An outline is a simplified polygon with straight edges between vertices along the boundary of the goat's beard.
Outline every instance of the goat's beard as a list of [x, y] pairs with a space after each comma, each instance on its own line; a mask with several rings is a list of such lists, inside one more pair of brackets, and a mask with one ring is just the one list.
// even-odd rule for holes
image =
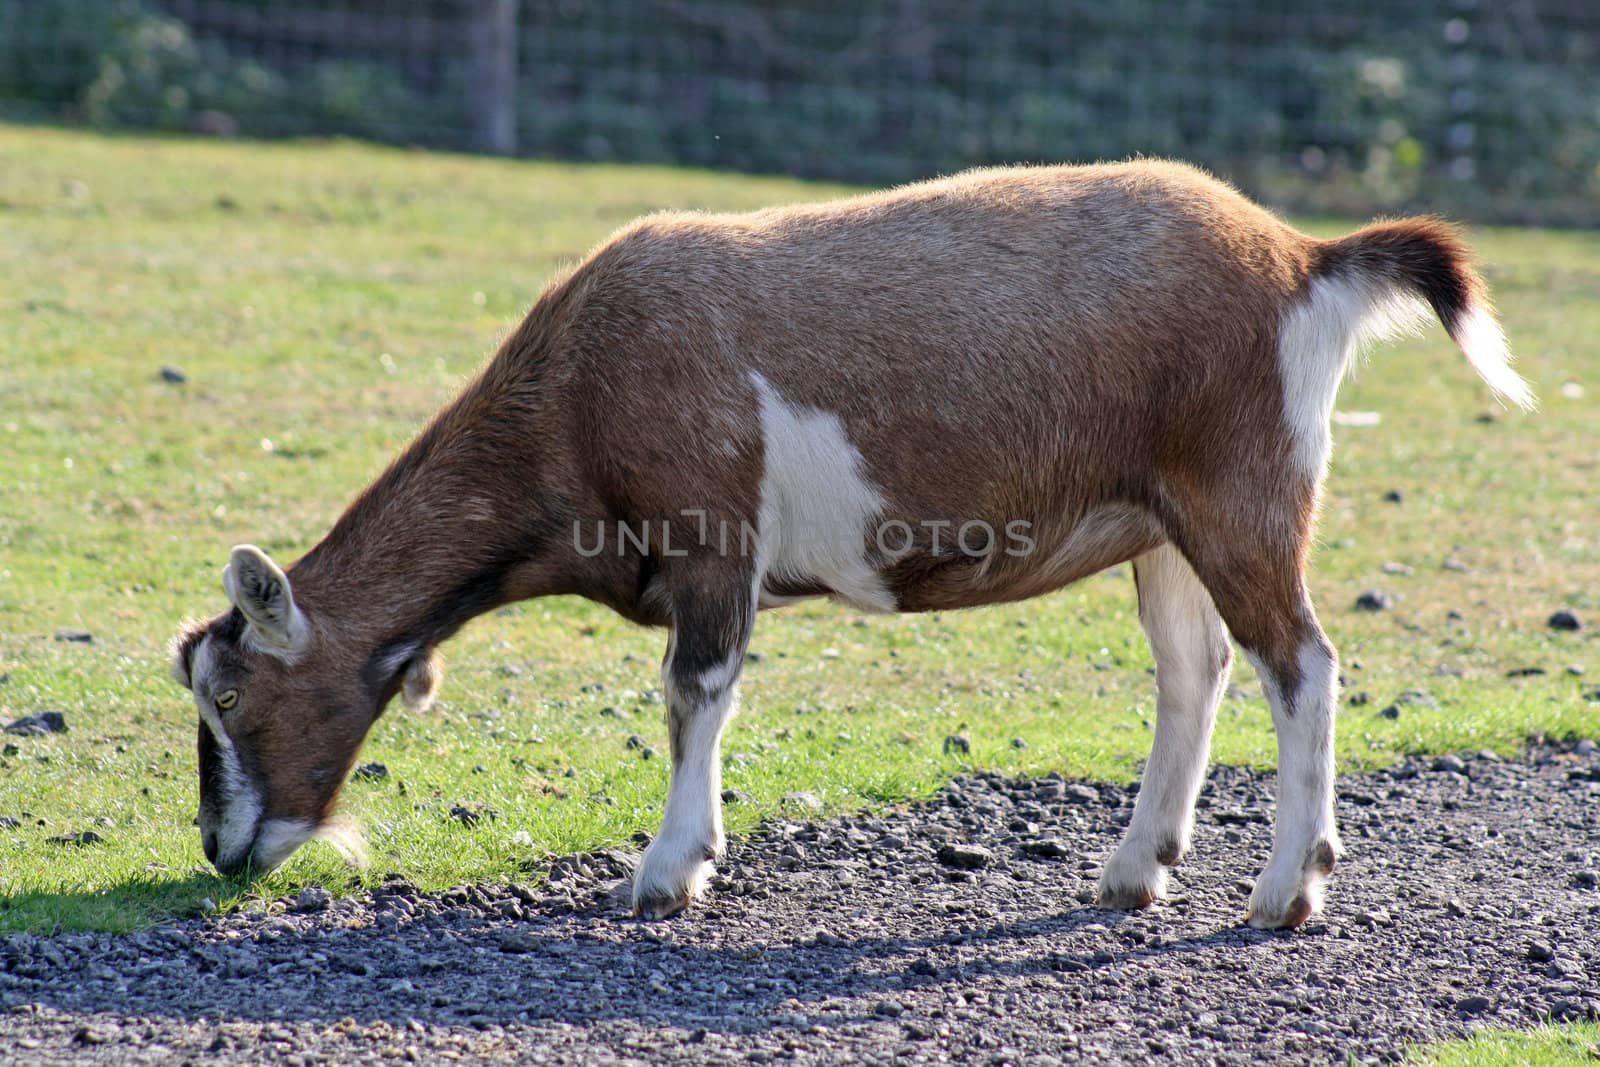
[[358, 821], [353, 817], [340, 812], [323, 821], [317, 828], [313, 836], [332, 845], [352, 867], [365, 868], [369, 861], [365, 833]]

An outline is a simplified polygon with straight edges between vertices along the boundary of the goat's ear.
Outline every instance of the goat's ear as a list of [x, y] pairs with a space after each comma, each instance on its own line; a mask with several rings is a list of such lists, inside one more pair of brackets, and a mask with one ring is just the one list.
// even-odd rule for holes
[[186, 689], [192, 689], [192, 663], [195, 650], [206, 632], [206, 623], [191, 621], [185, 623], [177, 636], [172, 642], [170, 672], [172, 677]]
[[260, 549], [252, 545], [240, 545], [233, 549], [229, 564], [223, 573], [224, 588], [229, 598], [249, 623], [254, 636], [265, 651], [292, 655], [304, 648], [309, 639], [309, 624], [294, 602], [289, 582], [283, 571]]
[[428, 649], [420, 652], [410, 659], [404, 669], [401, 687], [402, 701], [407, 708], [416, 711], [426, 710], [431, 704], [442, 678], [443, 668], [442, 660], [436, 650]]

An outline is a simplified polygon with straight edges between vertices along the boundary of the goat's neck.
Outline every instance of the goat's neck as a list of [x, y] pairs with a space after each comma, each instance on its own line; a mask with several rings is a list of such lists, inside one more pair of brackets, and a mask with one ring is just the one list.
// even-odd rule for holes
[[487, 375], [442, 413], [348, 509], [330, 533], [289, 572], [297, 598], [305, 597], [306, 611], [334, 622], [343, 638], [371, 646], [410, 642], [429, 648], [448, 637], [472, 617], [511, 601], [558, 590], [551, 569], [570, 524], [563, 501], [541, 489], [540, 436], [532, 426], [516, 426], [496, 403]]

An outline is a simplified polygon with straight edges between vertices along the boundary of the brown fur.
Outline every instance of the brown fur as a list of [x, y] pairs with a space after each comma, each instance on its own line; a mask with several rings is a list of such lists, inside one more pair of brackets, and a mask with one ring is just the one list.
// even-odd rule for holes
[[[688, 704], [672, 711], [675, 755], [700, 671], [744, 647], [753, 559], [692, 547], [685, 557], [637, 551], [580, 556], [572, 529], [682, 522], [687, 509], [734, 528], [758, 522], [765, 455], [753, 371], [790, 405], [835, 415], [885, 502], [879, 520], [1026, 522], [1038, 545], [1029, 556], [934, 554], [924, 539], [903, 559], [874, 558], [884, 584], [902, 611], [956, 608], [1038, 595], [1172, 541], [1190, 562], [1233, 634], [1294, 694], [1300, 649], [1322, 639], [1302, 583], [1318, 486], [1294, 466], [1279, 358], [1279, 324], [1315, 277], [1350, 273], [1421, 293], [1450, 327], [1484, 294], [1457, 236], [1436, 219], [1386, 223], [1332, 243], [1306, 237], [1220, 183], [1178, 163], [1144, 162], [1092, 167], [991, 169], [852, 199], [738, 215], [658, 214], [626, 227], [546, 292], [480, 375], [346, 512], [326, 538], [287, 573], [317, 640], [292, 667], [250, 655], [239, 716], [277, 809], [324, 818], [369, 726], [401, 685], [408, 654], [423, 658], [473, 616], [515, 599], [558, 593], [582, 594], [644, 624], [674, 623], [675, 673]], [[770, 579], [773, 595], [828, 592], [804, 574]]]

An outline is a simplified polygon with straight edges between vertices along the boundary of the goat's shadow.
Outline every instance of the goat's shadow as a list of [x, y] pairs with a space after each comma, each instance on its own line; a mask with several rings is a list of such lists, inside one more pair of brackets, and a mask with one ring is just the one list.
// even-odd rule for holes
[[[413, 1020], [435, 1027], [622, 1021], [695, 1029], [721, 1025], [736, 1013], [739, 1030], [769, 1029], [784, 1013], [829, 1010], [834, 1024], [869, 1018], [873, 999], [946, 985], [954, 997], [979, 979], [1077, 974], [1092, 982], [1096, 971], [1145, 959], [1222, 952], [1274, 937], [1227, 925], [1196, 937], [1152, 942], [1127, 930], [1128, 914], [1090, 907], [984, 924], [951, 920], [949, 928], [924, 935], [839, 937], [823, 933], [798, 943], [766, 944], [749, 936], [750, 923], [761, 921], [760, 906], [704, 909], [663, 923], [628, 918], [613, 892], [575, 910], [536, 906], [527, 919], [513, 922], [463, 910], [407, 921], [345, 926], [326, 921], [297, 932], [271, 931], [271, 921], [225, 925], [246, 935], [236, 940], [207, 937], [203, 921], [178, 926], [192, 937], [189, 951], [166, 951], [125, 984], [82, 981], [79, 973], [64, 968], [60, 981], [0, 992], [0, 1009], [31, 1001], [65, 1011], [170, 1018], [329, 1023], [344, 1017], [403, 1026]], [[277, 973], [315, 956], [328, 962], [295, 977], [302, 993], [282, 998], [267, 995]], [[594, 996], [555, 995], [555, 986], [591, 976], [608, 991]], [[739, 1010], [709, 1012], [705, 990], [725, 982]], [[118, 887], [123, 896], [158, 892], [171, 884], [152, 881]], [[118, 935], [76, 935], [102, 946], [125, 941]], [[190, 894], [217, 880], [196, 875], [182, 886]], [[516, 951], [502, 951], [502, 943], [513, 936]]]

